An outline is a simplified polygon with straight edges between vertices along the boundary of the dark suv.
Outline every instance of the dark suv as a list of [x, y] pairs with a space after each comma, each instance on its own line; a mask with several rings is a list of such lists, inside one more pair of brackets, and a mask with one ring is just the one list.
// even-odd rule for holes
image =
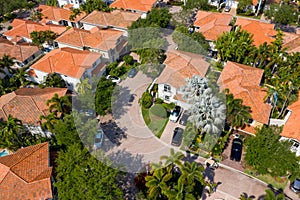
[[187, 110], [185, 110], [182, 115], [181, 120], [180, 118], [179, 124], [180, 124], [184, 126], [186, 126], [188, 119], [190, 116], [190, 115]]
[[242, 140], [238, 138], [234, 138], [236, 139], [233, 139], [230, 158], [232, 160], [239, 161], [241, 160], [242, 150]]
[[180, 146], [182, 141], [183, 133], [184, 130], [182, 128], [178, 127], [176, 127], [174, 131], [174, 132], [171, 144], [175, 146]]

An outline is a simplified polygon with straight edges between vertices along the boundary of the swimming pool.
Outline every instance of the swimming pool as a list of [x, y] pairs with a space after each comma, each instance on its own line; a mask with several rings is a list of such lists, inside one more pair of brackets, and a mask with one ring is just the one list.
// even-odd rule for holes
[[5, 156], [7, 156], [9, 154], [7, 150], [5, 149], [0, 152], [0, 157]]

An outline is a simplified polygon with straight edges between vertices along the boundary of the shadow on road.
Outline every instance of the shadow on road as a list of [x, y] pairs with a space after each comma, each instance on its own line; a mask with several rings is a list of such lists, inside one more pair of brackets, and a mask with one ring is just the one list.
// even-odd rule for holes
[[125, 87], [117, 86], [114, 92], [112, 100], [112, 112], [114, 119], [118, 120], [119, 119], [127, 112], [128, 112], [128, 108], [130, 105], [131, 107], [133, 102], [136, 97], [135, 95], [131, 93], [128, 87]]

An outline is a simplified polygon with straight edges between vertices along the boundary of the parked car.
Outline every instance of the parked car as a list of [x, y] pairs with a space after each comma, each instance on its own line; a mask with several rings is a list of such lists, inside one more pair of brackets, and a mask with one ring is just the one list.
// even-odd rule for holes
[[187, 110], [185, 110], [182, 115], [181, 120], [180, 118], [179, 124], [182, 124], [180, 125], [186, 126], [188, 118], [190, 117], [190, 115]]
[[98, 149], [102, 147], [102, 146], [103, 141], [104, 133], [102, 129], [99, 129], [96, 135], [95, 134], [94, 145], [94, 149]]
[[238, 138], [234, 138], [232, 144], [230, 159], [232, 160], [239, 161], [241, 160], [242, 150], [242, 140]]
[[180, 116], [181, 111], [181, 107], [179, 106], [175, 106], [175, 107], [171, 114], [169, 119], [171, 119], [169, 120], [176, 123], [178, 120]]
[[181, 129], [183, 128], [177, 127], [174, 129], [174, 133], [173, 135], [171, 144], [175, 146], [180, 146], [182, 141], [183, 135], [183, 131], [185, 130]]
[[225, 12], [229, 12], [231, 9], [230, 5], [226, 5], [224, 9]]
[[298, 178], [297, 178], [291, 183], [290, 188], [293, 192], [298, 193], [296, 194], [300, 193], [300, 179]]
[[84, 110], [86, 109], [82, 109], [78, 112], [81, 113], [82, 113], [86, 116], [91, 117], [95, 116], [93, 117], [97, 116], [95, 115], [95, 111], [91, 109], [88, 109]]
[[133, 68], [129, 71], [128, 76], [129, 78], [133, 78], [137, 73], [137, 69], [135, 68]]
[[107, 78], [106, 79], [110, 80], [114, 83], [118, 83], [117, 84], [121, 82], [121, 79], [118, 77], [109, 75], [105, 77]]

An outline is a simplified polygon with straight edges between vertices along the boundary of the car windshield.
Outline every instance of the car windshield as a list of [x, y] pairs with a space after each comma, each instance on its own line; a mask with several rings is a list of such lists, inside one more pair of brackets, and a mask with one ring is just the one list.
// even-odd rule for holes
[[173, 116], [177, 117], [179, 114], [179, 113], [174, 111], [172, 114], [172, 116]]

